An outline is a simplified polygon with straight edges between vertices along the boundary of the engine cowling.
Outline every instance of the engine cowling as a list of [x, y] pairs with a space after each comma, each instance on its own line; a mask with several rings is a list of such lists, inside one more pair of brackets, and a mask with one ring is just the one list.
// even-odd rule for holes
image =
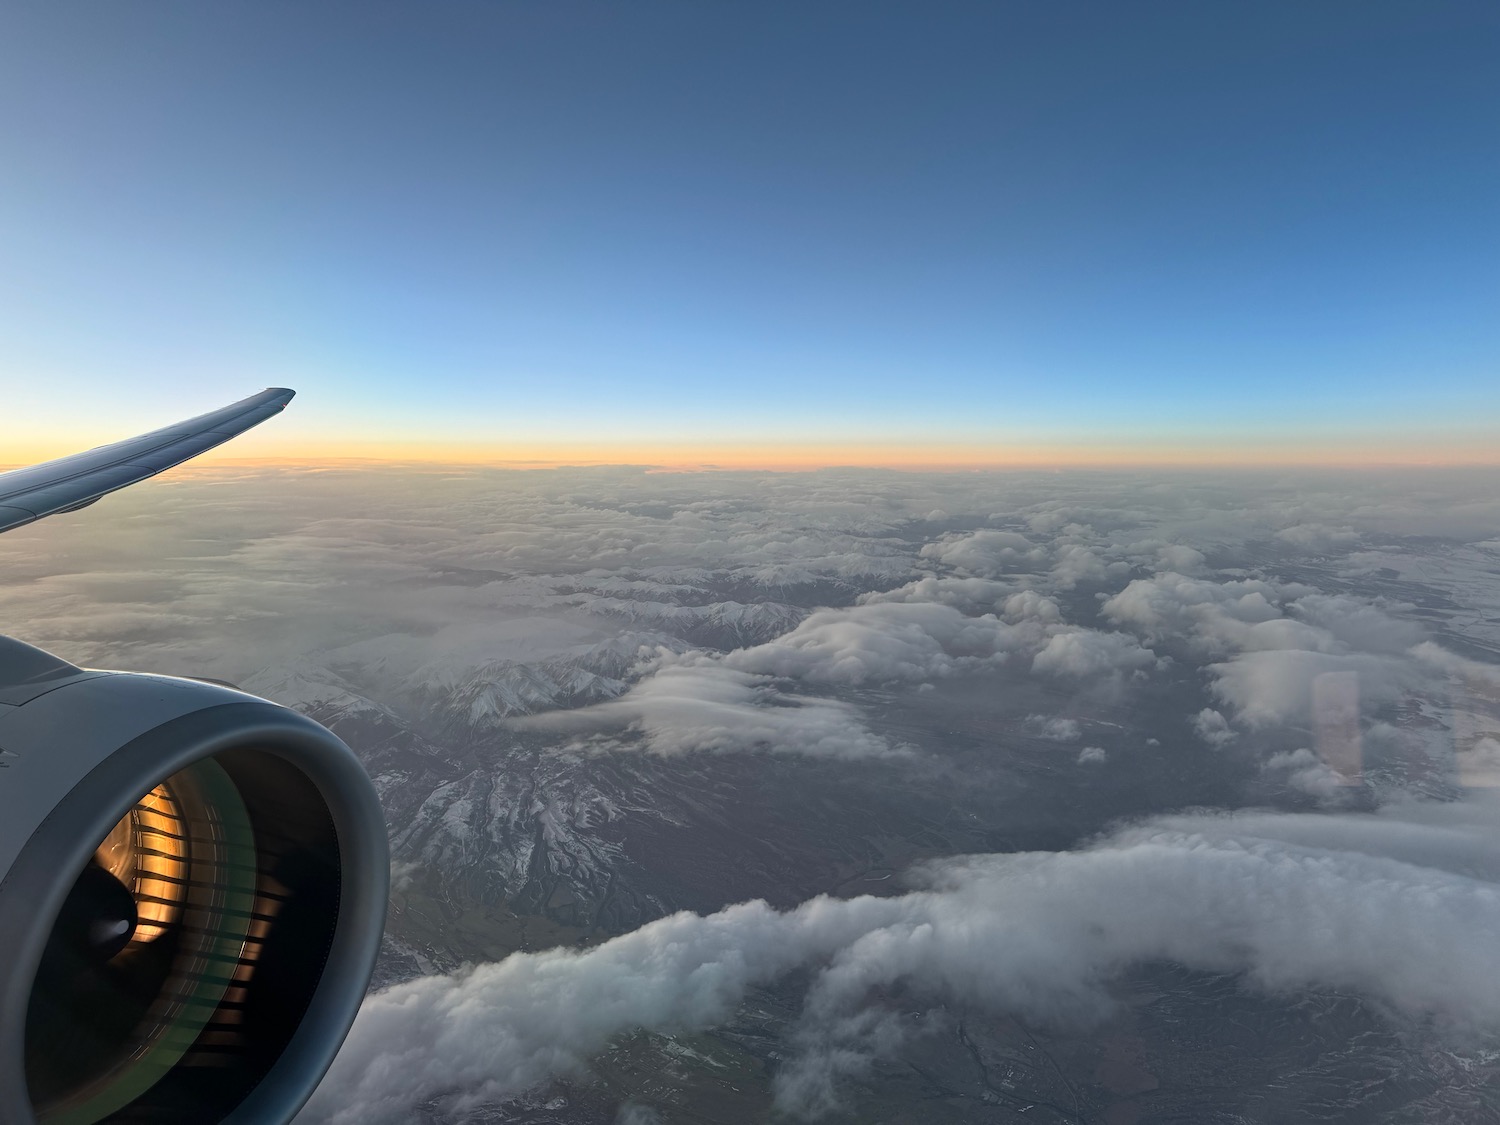
[[329, 1066], [359, 1007], [378, 953], [388, 894], [388, 846], [379, 802], [358, 760], [330, 731], [293, 711], [214, 683], [154, 675], [84, 670], [10, 638], [0, 638], [0, 1122], [28, 1125], [264, 1123], [290, 1120]]

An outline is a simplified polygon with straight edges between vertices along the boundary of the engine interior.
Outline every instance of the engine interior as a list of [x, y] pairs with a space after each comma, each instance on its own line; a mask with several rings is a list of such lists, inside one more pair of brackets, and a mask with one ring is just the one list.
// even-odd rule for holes
[[325, 969], [339, 914], [341, 867], [339, 845], [329, 808], [313, 782], [284, 756], [253, 746], [230, 749], [191, 763], [149, 789], [97, 844], [52, 925], [31, 990], [26, 1014], [24, 1070], [32, 1111], [43, 1125], [93, 1125], [104, 1122], [196, 1123], [223, 1120], [269, 1072], [301, 1023]]

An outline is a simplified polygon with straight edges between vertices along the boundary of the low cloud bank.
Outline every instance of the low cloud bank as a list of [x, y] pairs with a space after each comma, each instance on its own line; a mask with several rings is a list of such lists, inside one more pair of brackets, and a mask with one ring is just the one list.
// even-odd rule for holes
[[[1489, 476], [1313, 475], [1293, 483], [1248, 475], [871, 474], [653, 474], [619, 468], [538, 473], [272, 470], [179, 477], [113, 498], [80, 522], [49, 521], [0, 540], [0, 560], [13, 580], [0, 595], [10, 630], [87, 665], [205, 674], [247, 684], [293, 706], [359, 698], [446, 721], [464, 707], [476, 729], [502, 718], [625, 695], [641, 670], [606, 650], [644, 646], [712, 653], [726, 671], [704, 677], [704, 713], [667, 701], [686, 681], [646, 689], [612, 713], [645, 736], [624, 743], [671, 754], [700, 726], [711, 749], [795, 748], [805, 727], [812, 753], [853, 757], [890, 750], [861, 734], [845, 739], [823, 732], [850, 714], [821, 697], [855, 688], [987, 674], [997, 683], [1034, 674], [1081, 687], [1102, 676], [1126, 685], [1166, 669], [1203, 669], [1207, 705], [1228, 723], [1216, 738], [1314, 721], [1308, 677], [1356, 674], [1361, 715], [1368, 720], [1439, 684], [1443, 672], [1482, 681], [1431, 645], [1448, 629], [1486, 644], [1492, 625], [1379, 596], [1392, 572], [1466, 606], [1487, 590], [1500, 511]], [[1320, 587], [1330, 565], [1340, 579], [1328, 589], [1277, 579], [1265, 564], [1307, 553], [1329, 561], [1301, 572]], [[1410, 536], [1460, 536], [1439, 568]], [[775, 678], [774, 693], [727, 671]], [[162, 553], [162, 542], [192, 541], [193, 550]]]
[[594, 706], [519, 720], [517, 726], [583, 733], [605, 743], [610, 730], [624, 728], [640, 734], [640, 747], [660, 754], [764, 749], [822, 757], [863, 758], [906, 753], [866, 729], [855, 707], [840, 701], [786, 691], [787, 681], [825, 690], [897, 682], [925, 684], [940, 678], [1003, 669], [1017, 677], [1030, 673], [1077, 679], [1139, 674], [1167, 663], [1133, 636], [1061, 624], [1057, 602], [1028, 590], [1007, 597], [1001, 613], [970, 616], [943, 602], [874, 600], [850, 607], [817, 609], [792, 629], [770, 641], [721, 654], [698, 650], [680, 654], [662, 651], [623, 696]]
[[1132, 581], [1101, 604], [1101, 614], [1112, 623], [1141, 635], [1148, 643], [1204, 661], [1210, 694], [1226, 708], [1201, 711], [1194, 725], [1207, 744], [1221, 746], [1236, 736], [1230, 721], [1244, 728], [1314, 722], [1319, 709], [1315, 684], [1321, 676], [1349, 677], [1358, 684], [1356, 710], [1367, 714], [1433, 687], [1433, 671], [1483, 678], [1487, 667], [1458, 657], [1429, 641], [1422, 625], [1399, 616], [1414, 607], [1385, 599], [1320, 593], [1308, 585], [1257, 578], [1220, 581], [1167, 572]]
[[[586, 738], [623, 727], [639, 734], [645, 750], [669, 756], [693, 751], [720, 752], [763, 750], [819, 757], [864, 758], [902, 755], [907, 752], [868, 730], [855, 707], [841, 701], [776, 691], [768, 677], [731, 668], [701, 652], [679, 657], [666, 652], [654, 670], [618, 699], [579, 710], [562, 711], [515, 721], [517, 727], [580, 733]], [[609, 746], [619, 746], [618, 741], [605, 738]], [[586, 750], [587, 741], [573, 745]]]
[[886, 681], [924, 681], [961, 672], [997, 667], [1009, 661], [1011, 654], [1036, 646], [1042, 634], [1037, 622], [1007, 623], [990, 614], [972, 618], [949, 606], [928, 602], [866, 604], [845, 609], [825, 609], [814, 612], [793, 630], [765, 644], [729, 652], [723, 659], [731, 668], [820, 683], [853, 685]]
[[1108, 981], [1130, 965], [1165, 958], [1199, 970], [1242, 973], [1250, 985], [1272, 993], [1327, 987], [1358, 993], [1392, 1014], [1466, 1032], [1500, 1033], [1500, 854], [1495, 803], [1416, 805], [1375, 815], [1184, 815], [1144, 822], [1075, 851], [958, 857], [913, 872], [914, 891], [894, 898], [814, 899], [787, 913], [753, 901], [708, 915], [674, 914], [586, 952], [551, 950], [398, 985], [367, 1000], [344, 1049], [300, 1121], [370, 1125], [409, 1121], [418, 1106], [439, 1098], [453, 1111], [507, 1098], [559, 1074], [579, 1073], [615, 1036], [639, 1028], [672, 1033], [725, 1022], [750, 990], [802, 967], [815, 970], [794, 1039], [798, 1051], [774, 1077], [777, 1105], [795, 1118], [814, 1119], [837, 1107], [841, 1081], [878, 1054], [900, 1049], [900, 1034], [875, 997], [899, 982], [911, 996], [1008, 1012], [1043, 1025], [1088, 1026], [1111, 1015]]

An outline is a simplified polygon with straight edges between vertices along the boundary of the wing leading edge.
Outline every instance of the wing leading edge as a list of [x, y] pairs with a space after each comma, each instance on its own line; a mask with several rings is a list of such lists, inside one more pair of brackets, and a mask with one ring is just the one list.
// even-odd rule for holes
[[214, 448], [280, 412], [296, 393], [287, 388], [270, 388], [224, 408], [133, 438], [22, 469], [0, 473], [0, 533], [50, 515], [83, 508], [108, 493], [144, 480]]

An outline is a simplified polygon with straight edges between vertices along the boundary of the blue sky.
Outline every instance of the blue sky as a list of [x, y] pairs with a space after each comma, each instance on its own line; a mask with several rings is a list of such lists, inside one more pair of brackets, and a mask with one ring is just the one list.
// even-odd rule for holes
[[276, 383], [302, 392], [278, 440], [308, 449], [358, 442], [479, 447], [573, 441], [642, 446], [673, 441], [831, 443], [1370, 441], [1419, 432], [1434, 441], [1500, 438], [1500, 14], [1494, 3], [502, 3], [80, 2], [27, 0], [0, 13], [0, 373], [11, 445], [153, 424]]

